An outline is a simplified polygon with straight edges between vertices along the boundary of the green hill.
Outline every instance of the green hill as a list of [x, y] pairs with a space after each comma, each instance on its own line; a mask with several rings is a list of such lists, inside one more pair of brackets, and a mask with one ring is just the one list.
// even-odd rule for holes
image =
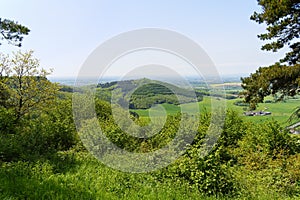
[[131, 80], [118, 81], [108, 83], [98, 84], [97, 89], [97, 97], [103, 100], [110, 101], [112, 100], [112, 92], [114, 95], [113, 102], [117, 103], [124, 107], [129, 106], [130, 109], [147, 109], [156, 104], [162, 104], [166, 103], [176, 105], [198, 101], [202, 101], [203, 97], [201, 93], [190, 90], [173, 85], [168, 83], [144, 78], [145, 79]]

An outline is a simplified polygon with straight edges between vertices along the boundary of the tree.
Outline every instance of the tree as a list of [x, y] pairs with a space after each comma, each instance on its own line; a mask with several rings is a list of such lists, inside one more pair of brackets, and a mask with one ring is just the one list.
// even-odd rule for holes
[[255, 21], [260, 24], [265, 23], [267, 26], [266, 31], [268, 32], [257, 36], [262, 40], [271, 40], [271, 42], [262, 46], [262, 50], [272, 51], [275, 52], [287, 45], [292, 50], [287, 53], [285, 57], [275, 64], [268, 67], [261, 67], [254, 73], [249, 76], [250, 77], [241, 78], [242, 82], [242, 86], [244, 90], [243, 94], [247, 103], [250, 103], [250, 109], [255, 109], [258, 102], [263, 102], [265, 96], [272, 94], [276, 97], [276, 100], [282, 100], [284, 96], [293, 96], [300, 92], [299, 88], [300, 82], [300, 67], [299, 63], [300, 59], [300, 43], [298, 39], [300, 34], [300, 4], [299, 0], [280, 0], [276, 1], [272, 0], [258, 0], [258, 4], [263, 7], [261, 13], [254, 12], [250, 19]]
[[[0, 32], [1, 34], [0, 39], [3, 40], [7, 40], [9, 44], [12, 44], [16, 46], [21, 47], [21, 44], [23, 40], [23, 36], [29, 34], [30, 30], [26, 27], [11, 20], [5, 19], [1, 19], [0, 17]], [[1, 42], [0, 44], [1, 46]]]
[[286, 54], [285, 58], [282, 59], [281, 62], [287, 62], [291, 65], [299, 63], [300, 59], [300, 42], [296, 40], [300, 34], [300, 4], [299, 0], [258, 0], [258, 4], [262, 7], [262, 13], [254, 12], [250, 19], [255, 21], [260, 24], [264, 23], [268, 26], [266, 27], [267, 33], [261, 34], [257, 36], [262, 40], [271, 40], [273, 41], [262, 46], [262, 50], [272, 51], [275, 52], [280, 49], [282, 49], [286, 44], [292, 50]]
[[7, 95], [1, 105], [7, 108], [13, 109], [17, 120], [21, 119], [23, 116], [39, 109], [39, 108], [47, 106], [54, 98], [59, 88], [57, 84], [52, 83], [45, 77], [51, 73], [40, 68], [39, 60], [33, 57], [33, 51], [23, 53], [20, 51], [14, 53], [12, 59], [7, 59], [10, 57], [1, 56], [0, 65], [0, 72], [3, 71], [4, 66], [6, 69], [5, 80], [3, 77], [1, 80], [1, 85], [6, 88]]

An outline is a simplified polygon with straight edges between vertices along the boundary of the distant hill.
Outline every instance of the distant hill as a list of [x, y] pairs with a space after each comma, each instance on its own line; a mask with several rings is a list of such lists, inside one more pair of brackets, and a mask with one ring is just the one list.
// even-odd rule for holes
[[203, 95], [199, 92], [197, 92], [176, 86], [168, 83], [144, 78], [145, 79], [131, 80], [117, 81], [105, 83], [99, 83], [97, 86], [97, 97], [103, 100], [111, 101], [111, 97], [112, 91], [118, 96], [117, 103], [125, 107], [129, 106], [130, 109], [146, 109], [150, 108], [154, 104], [158, 104], [167, 103], [177, 105], [181, 103], [188, 103], [198, 101], [202, 101]]

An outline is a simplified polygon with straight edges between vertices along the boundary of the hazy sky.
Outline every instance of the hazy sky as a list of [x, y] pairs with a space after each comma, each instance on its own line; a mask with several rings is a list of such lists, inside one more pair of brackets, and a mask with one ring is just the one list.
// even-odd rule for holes
[[[283, 52], [276, 53], [261, 51], [262, 42], [257, 38], [257, 34], [265, 32], [265, 26], [256, 24], [248, 18], [255, 10], [259, 10], [256, 0], [205, 0], [191, 0], [187, 1], [179, 0], [88, 0], [81, 1], [71, 0], [44, 0], [0, 0], [0, 17], [15, 20], [30, 28], [32, 32], [24, 39], [22, 50], [34, 49], [36, 57], [40, 59], [42, 65], [46, 68], [54, 68], [53, 76], [76, 76], [81, 66], [92, 51], [103, 42], [112, 37], [121, 33], [135, 29], [152, 27], [169, 29], [183, 34], [197, 42], [207, 53], [214, 62], [220, 74], [244, 74], [253, 72], [260, 66], [266, 66], [273, 63], [283, 56]], [[19, 48], [1, 44], [0, 51], [8, 53]]]

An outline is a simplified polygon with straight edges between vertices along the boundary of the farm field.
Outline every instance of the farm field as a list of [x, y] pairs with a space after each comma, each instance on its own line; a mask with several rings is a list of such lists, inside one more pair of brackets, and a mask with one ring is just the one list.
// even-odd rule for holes
[[[256, 111], [267, 111], [273, 114], [266, 116], [244, 116], [245, 107], [233, 104], [240, 99], [233, 99], [221, 101], [216, 98], [212, 97], [212, 98], [205, 96], [202, 101], [198, 103], [200, 112], [205, 111], [211, 111], [211, 106], [212, 102], [216, 107], [220, 102], [222, 103], [226, 102], [226, 108], [230, 110], [236, 111], [244, 120], [249, 121], [256, 123], [262, 123], [266, 121], [272, 120], [276, 120], [283, 126], [288, 125], [288, 120], [291, 114], [296, 107], [300, 105], [300, 98], [290, 98], [282, 102], [270, 103], [262, 103], [258, 104]], [[166, 111], [166, 113], [172, 115], [180, 112], [180, 106], [166, 103], [162, 105]], [[196, 113], [195, 106], [194, 102], [181, 105], [185, 111], [186, 111], [190, 114]], [[142, 117], [147, 117], [149, 113], [149, 109], [133, 109], [133, 111], [137, 113]], [[156, 116], [164, 115], [164, 111], [160, 108], [155, 106], [152, 108], [150, 108], [152, 113]], [[268, 100], [272, 99], [272, 96], [265, 99]]]

